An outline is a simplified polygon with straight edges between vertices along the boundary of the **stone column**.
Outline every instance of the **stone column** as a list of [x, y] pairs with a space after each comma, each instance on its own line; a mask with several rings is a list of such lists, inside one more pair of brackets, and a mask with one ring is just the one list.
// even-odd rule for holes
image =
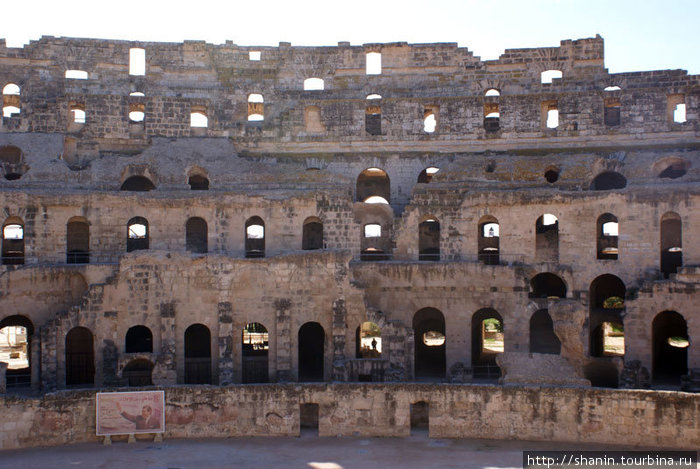
[[283, 298], [275, 300], [276, 330], [276, 337], [277, 341], [276, 346], [277, 378], [277, 382], [288, 382], [294, 380], [291, 356], [291, 319], [290, 310], [291, 304], [289, 299]]
[[7, 363], [4, 362], [0, 362], [0, 395], [5, 394], [6, 390], [6, 377]]
[[346, 338], [346, 326], [347, 312], [344, 299], [340, 298], [333, 301], [332, 346], [333, 350], [332, 361], [332, 372], [331, 379], [334, 381], [347, 381], [344, 354]]
[[30, 348], [31, 378], [31, 387], [33, 391], [38, 392], [41, 388], [41, 345], [40, 334], [34, 334], [30, 340]]
[[231, 302], [220, 302], [218, 305], [218, 328], [219, 332], [218, 339], [218, 367], [219, 385], [228, 385], [233, 384], [234, 380], [233, 355], [233, 342], [232, 329], [233, 325], [232, 306]]
[[[158, 366], [154, 368], [154, 374], [153, 379], [154, 384], [176, 384], [177, 380], [176, 354], [175, 319], [176, 314], [174, 304], [170, 302], [160, 304], [160, 334], [161, 343], [159, 356], [157, 358]], [[157, 367], [160, 371], [157, 377], [155, 372]]]

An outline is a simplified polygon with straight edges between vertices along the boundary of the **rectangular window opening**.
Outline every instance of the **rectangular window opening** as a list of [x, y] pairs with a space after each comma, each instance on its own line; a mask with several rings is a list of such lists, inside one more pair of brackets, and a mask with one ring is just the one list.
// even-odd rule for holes
[[366, 54], [366, 75], [380, 75], [382, 72], [382, 66], [381, 53], [377, 52], [370, 52]]
[[252, 61], [260, 61], [261, 59], [261, 51], [249, 51], [249, 60]]
[[130, 48], [129, 74], [133, 76], [144, 76], [146, 64], [145, 59], [145, 49], [139, 48]]

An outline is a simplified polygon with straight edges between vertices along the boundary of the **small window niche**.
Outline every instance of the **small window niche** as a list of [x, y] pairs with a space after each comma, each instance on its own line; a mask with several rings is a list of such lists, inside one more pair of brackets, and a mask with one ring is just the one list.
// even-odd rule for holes
[[139, 48], [131, 48], [129, 52], [129, 75], [134, 76], [144, 76], [145, 74], [146, 66], [145, 49]]
[[423, 131], [426, 133], [435, 133], [437, 129], [439, 109], [440, 106], [432, 105], [430, 106], [425, 106], [423, 112]]
[[499, 102], [485, 102], [484, 105], [484, 129], [488, 132], [497, 132], [500, 128], [500, 121]]
[[88, 78], [88, 73], [87, 71], [72, 69], [70, 70], [66, 70], [65, 73], [65, 77], [66, 79], [87, 80]]
[[380, 75], [382, 72], [382, 58], [381, 53], [377, 52], [370, 52], [366, 54], [366, 75]]
[[672, 95], [669, 95], [667, 99], [668, 119], [670, 123], [678, 124], [682, 124], [687, 122], [686, 114], [686, 110], [685, 97], [683, 94], [676, 94]]
[[597, 260], [617, 260], [619, 252], [618, 244], [619, 234], [619, 223], [617, 217], [609, 213], [605, 213], [598, 218], [596, 227], [597, 237]]
[[200, 135], [206, 135], [206, 130], [208, 127], [208, 117], [207, 112], [205, 107], [201, 106], [192, 106], [191, 110], [190, 119], [190, 126], [193, 132], [193, 135], [199, 136]]
[[80, 127], [86, 123], [86, 117], [85, 106], [80, 103], [70, 103], [70, 127]]
[[374, 136], [378, 136], [382, 134], [381, 125], [381, 106], [373, 104], [366, 107], [365, 120], [365, 129], [368, 134]]
[[541, 104], [542, 116], [542, 127], [545, 129], [556, 129], [559, 125], [559, 114], [558, 105], [557, 101], [546, 101]]
[[615, 97], [604, 98], [604, 124], [608, 127], [612, 127], [619, 126], [621, 122], [621, 108], [620, 99]]
[[248, 116], [247, 118], [248, 122], [260, 122], [264, 121], [264, 98], [262, 94], [254, 93], [248, 95]]
[[249, 51], [249, 61], [261, 61], [261, 51]]
[[313, 105], [305, 107], [304, 113], [304, 128], [305, 132], [310, 133], [321, 133], [325, 132], [325, 127], [322, 122], [321, 117], [321, 111], [320, 107]]
[[562, 79], [563, 75], [562, 70], [556, 70], [552, 69], [541, 72], [541, 84], [552, 84], [554, 79]]
[[304, 80], [303, 86], [305, 91], [320, 91], [324, 90], [324, 80], [320, 78], [312, 77], [314, 78], [309, 78]]

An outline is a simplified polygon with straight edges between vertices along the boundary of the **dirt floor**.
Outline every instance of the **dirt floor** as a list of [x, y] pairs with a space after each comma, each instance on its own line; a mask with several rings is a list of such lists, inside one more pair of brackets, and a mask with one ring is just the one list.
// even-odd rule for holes
[[60, 447], [2, 451], [0, 455], [0, 468], [55, 469], [71, 468], [188, 469], [223, 468], [302, 468], [309, 469], [440, 468], [522, 468], [522, 450], [596, 450], [631, 449], [618, 447], [538, 442], [430, 439], [425, 432], [406, 438], [319, 438], [307, 431], [299, 438], [248, 438], [197, 440], [166, 440], [161, 443], [140, 441], [131, 444], [121, 441], [108, 446], [95, 443]]

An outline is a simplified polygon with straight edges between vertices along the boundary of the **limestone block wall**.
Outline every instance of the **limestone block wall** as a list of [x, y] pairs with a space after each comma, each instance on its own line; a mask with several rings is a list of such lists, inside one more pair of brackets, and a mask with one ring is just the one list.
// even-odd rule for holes
[[[429, 430], [431, 438], [470, 438], [593, 443], [667, 448], [692, 449], [700, 445], [699, 417], [700, 405], [698, 395], [657, 391], [622, 391], [575, 388], [398, 384], [394, 385], [320, 384], [301, 387], [290, 385], [271, 385], [223, 387], [165, 387], [166, 417], [165, 438], [195, 438], [267, 436], [299, 436], [300, 404], [315, 403], [319, 405], [319, 436], [408, 436], [410, 432], [410, 405], [419, 402], [427, 402], [429, 409]], [[1, 397], [0, 402], [5, 417], [0, 425], [0, 448], [5, 449], [99, 441], [95, 434], [95, 396], [93, 391], [66, 391], [46, 395], [41, 398]]]

